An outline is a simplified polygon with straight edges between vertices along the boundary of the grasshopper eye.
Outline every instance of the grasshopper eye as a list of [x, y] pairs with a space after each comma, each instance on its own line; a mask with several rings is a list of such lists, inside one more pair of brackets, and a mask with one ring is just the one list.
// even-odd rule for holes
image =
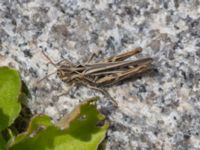
[[58, 76], [62, 81], [67, 82], [68, 82], [69, 79], [66, 73], [62, 70], [58, 70], [57, 73]]
[[57, 72], [58, 77], [62, 79], [64, 76], [64, 72], [63, 71], [58, 69]]
[[57, 75], [60, 79], [61, 75], [60, 71], [57, 71]]

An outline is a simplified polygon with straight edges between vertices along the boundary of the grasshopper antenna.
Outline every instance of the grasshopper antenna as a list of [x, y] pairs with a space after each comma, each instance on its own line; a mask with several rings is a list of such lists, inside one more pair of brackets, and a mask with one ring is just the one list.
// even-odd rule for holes
[[42, 50], [42, 54], [47, 58], [45, 59], [49, 60], [49, 63], [53, 65], [53, 66], [57, 68], [57, 66], [58, 66], [63, 62], [73, 65], [73, 64], [66, 59], [60, 60], [62, 61], [56, 62], [56, 63], [52, 61], [50, 57], [43, 51]]
[[43, 51], [42, 50], [42, 54], [47, 58], [45, 59], [48, 59], [51, 64], [56, 67], [58, 64], [53, 62], [47, 54]]
[[[59, 65], [63, 62], [65, 62], [69, 64], [74, 65], [68, 61], [69, 60], [64, 59], [60, 61], [55, 63], [56, 62], [52, 61], [52, 59], [43, 51], [41, 51], [42, 53], [46, 58], [49, 62], [51, 64], [55, 67], [58, 68]], [[57, 70], [47, 75], [38, 81], [39, 84], [42, 80], [43, 80], [56, 73], [57, 71]]]
[[[47, 54], [43, 51], [42, 52], [42, 53], [46, 58], [49, 62], [51, 64], [55, 67], [57, 68], [58, 64], [59, 63], [54, 63]], [[56, 73], [57, 71], [57, 70], [47, 75], [38, 81], [36, 82], [39, 83], [50, 76]]]
[[47, 75], [38, 81], [36, 82], [39, 83], [50, 76], [56, 73], [57, 71], [57, 70]]

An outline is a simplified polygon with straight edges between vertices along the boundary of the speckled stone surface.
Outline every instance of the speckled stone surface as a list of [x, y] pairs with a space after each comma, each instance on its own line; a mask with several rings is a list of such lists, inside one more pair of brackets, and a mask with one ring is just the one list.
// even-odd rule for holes
[[[69, 112], [78, 104], [82, 101], [95, 95], [100, 95], [100, 100], [98, 106], [111, 122], [111, 127], [107, 135], [108, 141], [106, 145], [106, 149], [119, 150], [149, 149], [168, 150], [200, 150], [200, 0], [194, 0], [103, 0], [26, 0], [0, 0], [0, 65], [10, 65], [20, 70], [22, 77], [27, 84], [32, 94], [32, 99], [28, 102], [33, 113], [44, 113], [50, 115], [56, 121], [65, 113]], [[107, 57], [139, 46], [143, 47], [144, 51], [133, 59], [145, 57], [152, 57], [154, 60], [154, 70], [151, 74], [108, 88], [109, 92], [119, 105], [119, 107], [115, 109], [109, 99], [96, 91], [83, 87], [74, 86], [68, 95], [58, 96], [68, 90], [70, 86], [61, 82], [55, 74], [38, 83], [36, 82], [48, 74], [56, 70], [42, 54], [41, 51], [45, 51], [48, 56], [54, 61], [57, 62], [64, 58], [76, 63], [86, 61], [88, 57], [91, 53], [97, 53], [101, 52], [101, 57]]]

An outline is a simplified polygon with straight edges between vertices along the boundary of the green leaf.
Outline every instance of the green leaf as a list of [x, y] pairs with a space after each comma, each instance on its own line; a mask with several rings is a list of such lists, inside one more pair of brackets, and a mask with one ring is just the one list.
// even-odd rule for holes
[[51, 118], [47, 116], [43, 115], [37, 115], [33, 117], [30, 122], [28, 127], [27, 131], [18, 135], [13, 143], [10, 143], [10, 145], [13, 145], [21, 142], [22, 141], [23, 143], [23, 140], [26, 140], [30, 137], [28, 136], [33, 136], [33, 134], [38, 134], [36, 133], [42, 129], [47, 128], [49, 126], [53, 126], [53, 124], [51, 122]]
[[98, 99], [91, 99], [86, 102], [80, 105], [72, 111], [71, 115], [66, 115], [59, 123], [55, 125], [51, 123], [49, 118], [44, 116], [37, 116], [33, 119], [29, 125], [27, 132], [22, 134], [16, 138], [16, 142], [10, 148], [10, 150], [19, 150], [23, 149], [36, 150], [95, 150], [104, 138], [109, 125], [108, 123], [104, 121], [105, 117], [97, 111], [95, 101]]
[[15, 120], [14, 123], [8, 128], [12, 129], [13, 134], [16, 135], [19, 133], [25, 132], [27, 128], [32, 116], [33, 116], [29, 108], [28, 106], [27, 108], [28, 103], [28, 99], [32, 97], [31, 96], [27, 86], [26, 85], [24, 81], [22, 81], [21, 91], [20, 95], [18, 99], [21, 104], [21, 111], [19, 115]]
[[20, 94], [21, 86], [21, 82], [19, 73], [15, 70], [7, 67], [0, 67], [0, 131], [1, 131], [11, 125], [18, 116], [20, 112], [21, 108], [21, 106], [19, 102], [18, 103], [18, 98]]
[[0, 150], [5, 150], [6, 148], [6, 142], [0, 132]]

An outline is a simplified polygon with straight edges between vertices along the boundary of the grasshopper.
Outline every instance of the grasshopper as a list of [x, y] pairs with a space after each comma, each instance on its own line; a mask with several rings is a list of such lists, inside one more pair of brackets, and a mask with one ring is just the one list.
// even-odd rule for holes
[[[59, 63], [59, 66], [57, 70], [57, 74], [60, 79], [64, 82], [67, 83], [74, 84], [78, 83], [94, 89], [99, 90], [110, 97], [113, 101], [113, 98], [109, 95], [107, 91], [102, 88], [107, 87], [115, 84], [123, 80], [140, 75], [145, 72], [149, 70], [151, 68], [151, 64], [153, 60], [152, 58], [145, 58], [134, 61], [132, 60], [125, 60], [132, 56], [141, 52], [142, 48], [139, 47], [124, 53], [114, 56], [109, 57], [105, 59], [92, 63], [88, 62], [84, 64], [74, 64], [64, 59], [64, 63]], [[44, 53], [43, 53], [53, 65], [58, 66], [58, 63], [57, 65], [53, 63], [49, 57]]]

